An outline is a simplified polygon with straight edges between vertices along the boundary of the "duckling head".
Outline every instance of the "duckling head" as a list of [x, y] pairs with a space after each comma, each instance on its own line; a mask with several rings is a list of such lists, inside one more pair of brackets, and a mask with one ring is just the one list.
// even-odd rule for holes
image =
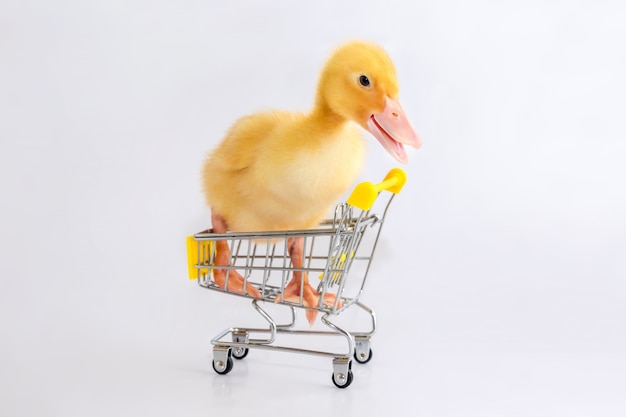
[[399, 89], [395, 67], [389, 56], [379, 45], [357, 41], [340, 46], [329, 58], [321, 74], [318, 84], [316, 103], [316, 109], [323, 109], [344, 119], [354, 121], [370, 132], [393, 157], [402, 163], [408, 163], [408, 157], [403, 145], [419, 148], [422, 141], [411, 126], [398, 98]]

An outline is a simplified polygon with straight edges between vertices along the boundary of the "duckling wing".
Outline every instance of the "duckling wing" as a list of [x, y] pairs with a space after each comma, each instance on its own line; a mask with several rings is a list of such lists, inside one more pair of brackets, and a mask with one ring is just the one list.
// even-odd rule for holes
[[363, 141], [356, 127], [351, 125], [327, 133], [298, 113], [273, 111], [245, 117], [236, 122], [223, 141], [211, 155], [205, 164], [203, 176], [205, 193], [210, 207], [225, 218], [232, 231], [264, 231], [309, 228], [314, 227], [326, 216], [341, 194], [345, 192], [359, 172], [363, 157]]
[[254, 162], [259, 149], [267, 140], [280, 121], [280, 114], [277, 112], [267, 112], [242, 117], [233, 124], [222, 141], [209, 157], [209, 159], [205, 165], [205, 175], [217, 174], [217, 171], [239, 171], [251, 166]]
[[[275, 131], [293, 118], [290, 112], [271, 111], [243, 117], [233, 124], [222, 141], [205, 162], [202, 175], [205, 195], [209, 205], [228, 220], [230, 227], [242, 230], [267, 230], [262, 227], [264, 221], [258, 210], [262, 207], [276, 203], [265, 201], [270, 198], [267, 192], [271, 178], [266, 174], [273, 169], [280, 169], [268, 149], [275, 148]], [[251, 225], [253, 217], [258, 217], [255, 221], [256, 225]], [[256, 216], [252, 216], [256, 209]]]

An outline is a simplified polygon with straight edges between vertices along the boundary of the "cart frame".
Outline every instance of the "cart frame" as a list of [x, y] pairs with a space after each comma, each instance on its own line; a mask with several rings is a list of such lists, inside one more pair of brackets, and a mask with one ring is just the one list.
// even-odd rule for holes
[[[360, 301], [385, 218], [395, 195], [400, 192], [406, 181], [406, 173], [396, 167], [378, 184], [367, 182], [358, 185], [347, 200], [336, 207], [334, 217], [325, 221], [317, 229], [251, 233], [233, 232], [219, 234], [206, 230], [187, 238], [189, 276], [203, 288], [251, 299], [252, 306], [268, 324], [268, 328], [230, 327], [217, 334], [211, 341], [213, 348], [213, 369], [219, 374], [228, 374], [233, 368], [233, 359], [243, 359], [252, 348], [330, 357], [333, 365], [332, 382], [341, 389], [350, 385], [353, 379], [352, 357], [359, 363], [366, 363], [372, 358], [371, 339], [376, 330], [376, 315], [372, 309]], [[302, 291], [298, 299], [283, 300], [281, 296], [290, 278], [296, 271], [304, 275], [319, 274], [319, 303], [315, 306], [305, 306]], [[307, 336], [339, 336], [345, 339], [345, 350], [339, 352], [302, 348], [276, 342], [284, 335]], [[349, 331], [330, 320], [353, 306], [368, 315], [370, 326], [366, 331]], [[296, 309], [313, 310], [322, 314], [321, 322], [330, 329], [325, 331], [296, 328]], [[288, 240], [301, 237], [304, 241], [304, 257], [302, 267], [293, 267], [287, 250]], [[231, 252], [229, 266], [215, 266], [215, 243], [220, 240], [227, 241]], [[292, 318], [286, 323], [278, 323], [261, 303], [286, 306]], [[232, 270], [243, 271], [244, 282], [243, 295], [226, 290], [229, 277]], [[213, 281], [212, 274], [218, 269], [225, 271], [226, 282], [222, 288]], [[254, 285], [261, 293], [260, 299], [245, 292], [248, 285]], [[389, 191], [387, 199], [377, 199], [382, 191]], [[375, 214], [373, 208], [375, 203], [381, 214]], [[366, 244], [361, 245], [366, 237], [372, 237]]]

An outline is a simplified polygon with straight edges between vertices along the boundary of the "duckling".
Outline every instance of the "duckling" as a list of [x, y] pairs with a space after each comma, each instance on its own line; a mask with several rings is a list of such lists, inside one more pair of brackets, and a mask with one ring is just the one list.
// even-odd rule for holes
[[[204, 165], [202, 174], [204, 192], [211, 211], [213, 229], [217, 234], [229, 231], [258, 232], [315, 228], [358, 177], [364, 162], [365, 144], [358, 127], [362, 127], [371, 133], [388, 153], [404, 165], [409, 161], [404, 145], [420, 148], [421, 140], [412, 127], [398, 99], [399, 90], [395, 67], [387, 53], [377, 44], [359, 41], [343, 44], [331, 54], [320, 74], [313, 109], [307, 113], [267, 111], [245, 116], [233, 124], [222, 141], [210, 154]], [[309, 283], [307, 275], [297, 271], [276, 301], [299, 299], [302, 292], [304, 306], [317, 307], [320, 295]], [[244, 293], [244, 278], [232, 269], [226, 281], [225, 271], [215, 269], [214, 278], [217, 285], [231, 292]], [[288, 240], [288, 249], [294, 268], [302, 268], [304, 238], [293, 238]], [[227, 266], [229, 262], [229, 249], [226, 241], [217, 241], [215, 265]], [[260, 299], [261, 293], [251, 284], [245, 283], [245, 293]], [[310, 325], [315, 320], [316, 312], [308, 309], [306, 315]], [[333, 296], [327, 294], [326, 302], [332, 302]]]

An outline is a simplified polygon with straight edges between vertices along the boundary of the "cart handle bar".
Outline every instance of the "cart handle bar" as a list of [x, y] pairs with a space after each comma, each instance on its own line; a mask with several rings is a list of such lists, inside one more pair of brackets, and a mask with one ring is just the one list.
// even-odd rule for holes
[[362, 210], [369, 210], [373, 205], [379, 193], [384, 190], [397, 194], [402, 190], [407, 178], [405, 171], [399, 168], [393, 168], [388, 172], [383, 181], [377, 184], [374, 184], [370, 182], [364, 182], [357, 185], [348, 199], [347, 203]]

